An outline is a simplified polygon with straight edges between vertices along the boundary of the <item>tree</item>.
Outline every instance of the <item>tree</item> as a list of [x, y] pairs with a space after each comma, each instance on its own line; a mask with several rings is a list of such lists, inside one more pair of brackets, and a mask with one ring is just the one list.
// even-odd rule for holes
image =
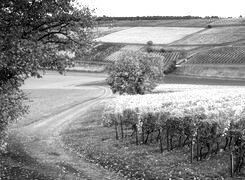
[[163, 75], [163, 71], [164, 63], [163, 59], [164, 57], [143, 52], [127, 52], [120, 57], [112, 64], [108, 67], [109, 76], [107, 79], [107, 83], [111, 88], [114, 93], [118, 92], [120, 94], [126, 93], [129, 94], [143, 94], [147, 91], [151, 91], [155, 87], [158, 80], [160, 80]]
[[20, 88], [25, 79], [31, 76], [35, 76], [40, 77], [39, 70], [45, 68], [56, 70], [62, 72], [70, 60], [63, 56], [61, 57], [58, 52], [61, 51], [68, 51], [78, 55], [88, 51], [88, 47], [92, 44], [92, 29], [94, 25], [94, 18], [91, 13], [93, 12], [87, 7], [75, 6], [73, 0], [1, 0], [0, 5], [0, 135], [9, 123], [23, 115], [27, 111], [22, 101], [26, 98]]

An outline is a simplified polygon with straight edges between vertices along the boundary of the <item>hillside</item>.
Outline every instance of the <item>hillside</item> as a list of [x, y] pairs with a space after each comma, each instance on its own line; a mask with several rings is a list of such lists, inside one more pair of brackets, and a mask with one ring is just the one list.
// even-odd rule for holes
[[98, 44], [91, 54], [86, 57], [80, 58], [76, 66], [79, 66], [78, 71], [82, 65], [85, 66], [84, 70], [95, 71], [104, 71], [105, 65], [109, 62], [114, 61], [118, 58], [126, 51], [145, 51], [146, 41], [153, 41], [153, 48], [156, 54], [162, 49], [171, 53], [159, 54], [165, 57], [165, 62], [169, 62], [176, 60], [179, 65], [176, 73], [185, 75], [206, 76], [209, 72], [209, 76], [222, 77], [245, 77], [243, 73], [244, 69], [240, 67], [238, 70], [238, 65], [244, 64], [245, 30], [245, 18], [238, 18], [216, 19], [210, 18], [212, 19], [189, 19], [167, 20], [117, 20], [96, 28], [95, 33], [95, 37]]

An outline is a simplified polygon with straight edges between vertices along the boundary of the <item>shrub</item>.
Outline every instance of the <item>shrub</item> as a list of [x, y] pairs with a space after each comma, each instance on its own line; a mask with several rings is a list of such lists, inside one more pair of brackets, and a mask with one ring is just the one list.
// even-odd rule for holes
[[148, 53], [152, 53], [154, 51], [152, 47], [151, 46], [147, 46], [149, 47], [146, 47], [146, 52]]
[[160, 79], [163, 74], [162, 68], [164, 65], [163, 61], [163, 57], [146, 53], [140, 52], [131, 52], [129, 51], [124, 54], [112, 64], [108, 67], [109, 75], [107, 79], [108, 84], [111, 88], [114, 93], [118, 92], [120, 94], [126, 93], [129, 94], [143, 94], [147, 91], [151, 91], [156, 86], [156, 82]]
[[148, 41], [147, 44], [148, 46], [152, 46], [153, 45], [153, 41]]
[[207, 25], [206, 28], [208, 29], [212, 28], [212, 25]]
[[165, 53], [167, 51], [165, 49], [161, 48], [160, 51], [160, 53]]
[[164, 73], [164, 74], [168, 74], [172, 72], [176, 69], [176, 60], [171, 61], [165, 68]]

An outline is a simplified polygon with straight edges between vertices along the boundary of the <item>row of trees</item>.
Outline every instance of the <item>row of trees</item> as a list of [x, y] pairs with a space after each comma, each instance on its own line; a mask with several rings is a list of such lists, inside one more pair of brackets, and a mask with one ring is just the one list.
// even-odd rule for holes
[[[105, 16], [106, 15], [99, 17], [96, 18], [96, 21], [100, 22], [107, 21], [111, 21], [116, 20], [114, 21], [130, 20], [130, 21], [137, 20], [173, 20], [190, 19], [202, 19], [202, 17], [198, 16], [193, 16], [187, 15], [189, 16], [143, 16], [127, 17], [115, 17]], [[217, 16], [206, 16], [205, 19], [220, 18]]]

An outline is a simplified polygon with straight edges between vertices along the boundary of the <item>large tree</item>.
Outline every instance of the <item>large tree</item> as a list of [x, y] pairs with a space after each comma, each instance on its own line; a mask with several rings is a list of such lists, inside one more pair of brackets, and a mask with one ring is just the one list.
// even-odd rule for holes
[[163, 73], [164, 63], [164, 57], [159, 55], [142, 52], [136, 52], [130, 51], [124, 53], [113, 63], [108, 67], [108, 72], [109, 76], [107, 79], [107, 83], [111, 88], [114, 93], [125, 94], [123, 93], [132, 94], [144, 94], [145, 92], [149, 92], [155, 88], [158, 81], [161, 80], [164, 75]]
[[24, 80], [31, 76], [39, 76], [39, 70], [45, 68], [53, 69], [62, 72], [70, 60], [60, 55], [62, 51], [71, 52], [76, 55], [86, 52], [92, 41], [92, 30], [94, 23], [94, 19], [89, 8], [75, 5], [73, 0], [1, 0], [0, 3], [0, 135], [4, 130], [8, 123], [16, 119], [24, 113], [25, 109], [22, 102], [24, 98], [23, 92], [19, 89]]

